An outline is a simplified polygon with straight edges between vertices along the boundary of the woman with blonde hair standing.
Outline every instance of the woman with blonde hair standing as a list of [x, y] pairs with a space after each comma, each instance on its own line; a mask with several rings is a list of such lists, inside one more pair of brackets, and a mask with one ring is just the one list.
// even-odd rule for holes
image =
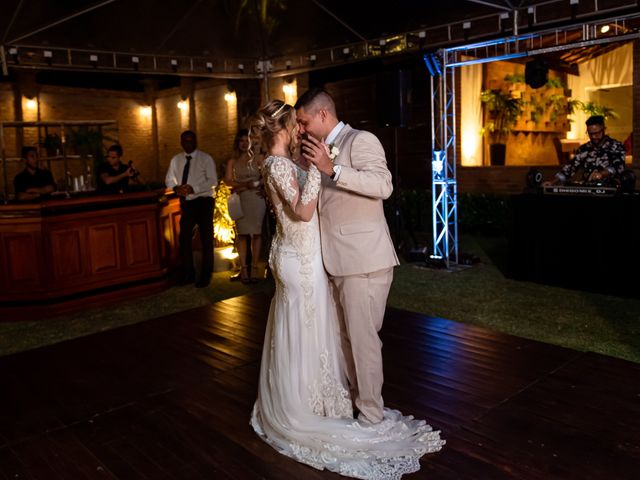
[[[260, 157], [249, 155], [249, 148], [250, 144], [247, 129], [240, 129], [237, 134], [234, 141], [234, 156], [228, 160], [226, 167], [224, 181], [235, 192], [239, 194], [242, 208], [243, 216], [235, 221], [237, 230], [236, 247], [238, 252], [241, 269], [239, 276], [242, 283], [253, 283], [258, 281], [261, 276], [259, 271], [258, 264], [260, 258], [262, 242], [262, 225], [266, 210], [266, 203], [262, 194], [260, 170]], [[247, 263], [248, 251], [251, 255], [251, 264]]]

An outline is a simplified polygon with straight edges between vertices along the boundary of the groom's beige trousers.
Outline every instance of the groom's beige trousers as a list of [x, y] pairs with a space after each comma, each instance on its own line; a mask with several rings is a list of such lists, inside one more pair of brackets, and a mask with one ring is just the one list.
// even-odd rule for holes
[[331, 278], [339, 305], [339, 315], [342, 345], [346, 363], [348, 378], [356, 406], [366, 420], [375, 423], [383, 420], [383, 401], [381, 392], [383, 383], [382, 343], [378, 335], [382, 325], [388, 295], [393, 278], [393, 268], [389, 268], [372, 273]]

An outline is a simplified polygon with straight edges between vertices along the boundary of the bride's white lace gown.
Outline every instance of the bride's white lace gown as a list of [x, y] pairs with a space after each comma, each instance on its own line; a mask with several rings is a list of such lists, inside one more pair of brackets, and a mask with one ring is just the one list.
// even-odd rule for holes
[[271, 304], [265, 337], [260, 376], [258, 397], [253, 410], [251, 424], [258, 435], [281, 453], [318, 469], [327, 469], [347, 476], [364, 479], [399, 479], [402, 475], [419, 470], [419, 458], [426, 453], [438, 451], [444, 443], [439, 434], [423, 421], [404, 416], [398, 411], [385, 409], [385, 418], [380, 424], [367, 426], [353, 419], [352, 404], [347, 388], [339, 342], [336, 310], [322, 262], [318, 222], [315, 211], [320, 185], [320, 173], [313, 165], [307, 173], [287, 158], [271, 156], [266, 159], [264, 168], [265, 184], [277, 218], [277, 227], [270, 253], [269, 264], [276, 281], [276, 292]]

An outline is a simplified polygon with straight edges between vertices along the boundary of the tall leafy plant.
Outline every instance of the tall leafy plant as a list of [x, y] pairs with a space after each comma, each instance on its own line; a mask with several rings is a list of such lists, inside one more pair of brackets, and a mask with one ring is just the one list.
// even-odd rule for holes
[[483, 129], [483, 133], [487, 134], [493, 144], [502, 144], [506, 143], [507, 136], [512, 130], [523, 111], [524, 103], [522, 99], [514, 97], [508, 92], [505, 92], [499, 89], [488, 89], [481, 92], [480, 100], [488, 112], [489, 120]]
[[96, 167], [105, 160], [105, 142], [110, 143], [117, 143], [117, 138], [111, 134], [116, 131], [107, 127], [100, 130], [93, 126], [83, 125], [71, 129], [68, 133], [68, 145], [74, 149], [77, 154], [84, 158], [91, 156]]
[[605, 119], [610, 118], [619, 118], [618, 114], [613, 108], [593, 102], [585, 102], [577, 101], [577, 105], [579, 109], [589, 116], [600, 115], [604, 117]]

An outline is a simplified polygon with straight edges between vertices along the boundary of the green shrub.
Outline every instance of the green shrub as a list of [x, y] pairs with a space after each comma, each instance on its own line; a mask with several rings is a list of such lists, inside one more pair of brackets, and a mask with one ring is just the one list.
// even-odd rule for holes
[[[505, 197], [485, 194], [466, 193], [458, 195], [457, 201], [458, 215], [458, 227], [460, 231], [464, 232], [494, 235], [507, 235], [510, 220], [509, 199]], [[431, 191], [426, 189], [402, 189], [397, 193], [397, 197], [393, 196], [384, 202], [385, 215], [393, 235], [408, 236], [413, 238], [417, 235], [430, 237], [432, 232], [432, 204]]]
[[510, 212], [509, 199], [506, 197], [494, 195], [472, 193], [458, 194], [458, 225], [460, 232], [477, 233], [492, 235], [506, 235], [508, 231], [510, 220]]

